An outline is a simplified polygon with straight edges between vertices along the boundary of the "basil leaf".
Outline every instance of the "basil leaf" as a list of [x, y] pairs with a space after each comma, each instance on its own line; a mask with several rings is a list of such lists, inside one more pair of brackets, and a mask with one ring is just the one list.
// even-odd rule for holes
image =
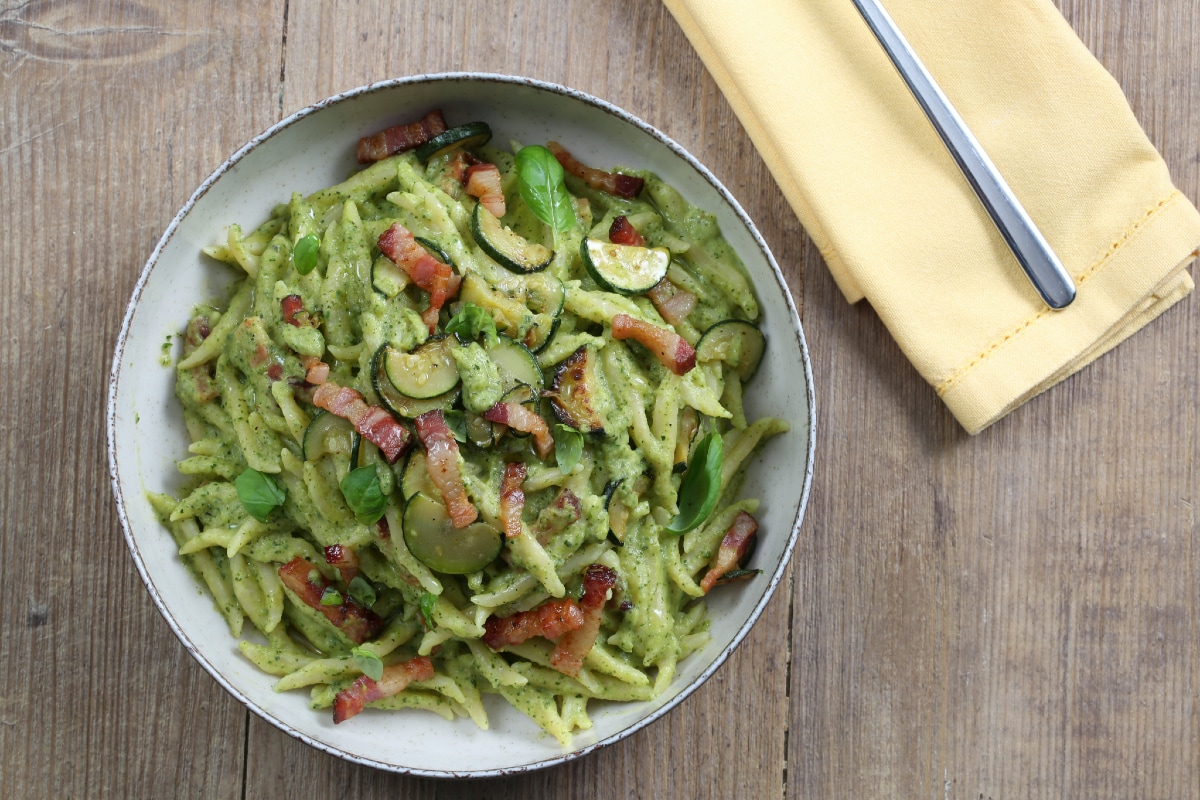
[[349, 472], [340, 484], [343, 495], [358, 521], [367, 524], [373, 524], [382, 517], [386, 506], [387, 499], [382, 490], [378, 475], [374, 466], [367, 466], [355, 469]]
[[573, 201], [566, 188], [562, 166], [548, 149], [539, 145], [524, 147], [517, 152], [515, 159], [520, 194], [526, 204], [538, 219], [550, 226], [556, 232], [566, 231], [573, 227], [576, 219]]
[[342, 595], [337, 589], [332, 586], [327, 586], [323, 591], [319, 601], [322, 606], [340, 606], [345, 601]]
[[236, 478], [235, 485], [239, 499], [247, 512], [257, 520], [265, 522], [274, 509], [282, 505], [286, 498], [286, 491], [271, 477], [249, 467]]
[[457, 313], [448, 322], [445, 329], [447, 333], [454, 334], [465, 340], [474, 340], [482, 334], [485, 344], [493, 346], [499, 343], [495, 321], [490, 312], [467, 301]]
[[698, 445], [681, 483], [679, 493], [679, 512], [666, 528], [676, 534], [682, 534], [694, 529], [704, 522], [713, 511], [719, 495], [723, 457], [723, 441], [718, 433], [714, 432], [706, 436]]
[[466, 419], [463, 411], [456, 409], [445, 409], [443, 412], [443, 417], [446, 424], [457, 442], [464, 443], [467, 441], [466, 428]]
[[351, 581], [348, 588], [351, 596], [362, 605], [365, 607], [371, 607], [377, 601], [377, 595], [374, 586], [360, 575], [356, 575]]
[[582, 433], [574, 428], [563, 424], [556, 424], [553, 436], [555, 443], [555, 457], [559, 471], [565, 475], [571, 472], [578, 462], [582, 454], [584, 441]]
[[426, 623], [426, 627], [432, 629], [435, 625], [432, 615], [433, 609], [437, 602], [438, 596], [428, 592], [422, 594], [419, 600], [420, 611]]
[[297, 272], [303, 275], [312, 271], [317, 266], [320, 242], [318, 237], [314, 234], [308, 234], [297, 241], [293, 250], [293, 259]]
[[363, 674], [375, 681], [381, 680], [384, 668], [382, 660], [375, 653], [360, 646], [352, 648], [351, 654], [356, 665]]

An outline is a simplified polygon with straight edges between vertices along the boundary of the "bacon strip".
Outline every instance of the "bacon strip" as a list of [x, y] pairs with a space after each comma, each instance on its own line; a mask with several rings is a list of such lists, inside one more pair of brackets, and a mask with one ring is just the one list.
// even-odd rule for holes
[[532, 530], [538, 542], [544, 545], [556, 534], [564, 530], [582, 517], [582, 506], [578, 497], [569, 489], [564, 487], [549, 507], [542, 509]]
[[337, 694], [334, 701], [333, 716], [335, 724], [343, 722], [355, 716], [362, 711], [367, 703], [393, 696], [407, 688], [413, 682], [433, 679], [434, 671], [431, 659], [427, 656], [419, 656], [406, 662], [394, 664], [384, 668], [380, 681], [376, 681], [365, 675], [360, 676], [348, 687]]
[[510, 538], [515, 538], [521, 535], [521, 517], [525, 503], [525, 495], [522, 489], [522, 485], [527, 475], [526, 465], [522, 462], [508, 462], [506, 466], [501, 486], [500, 501], [500, 516], [506, 536]]
[[743, 511], [738, 514], [723, 538], [721, 544], [700, 584], [705, 593], [711, 590], [721, 577], [735, 568], [744, 557], [750, 543], [758, 530], [758, 523], [752, 516]]
[[577, 160], [558, 143], [553, 141], [547, 143], [547, 147], [560, 163], [565, 171], [581, 179], [591, 188], [625, 198], [636, 198], [645, 184], [643, 178], [604, 171], [586, 166]]
[[379, 237], [378, 244], [381, 252], [399, 266], [418, 287], [430, 294], [430, 305], [421, 315], [431, 334], [435, 331], [440, 311], [446, 301], [457, 294], [461, 279], [450, 266], [439, 261], [427, 252], [416, 240], [412, 232], [397, 221]]
[[361, 435], [379, 447], [388, 463], [393, 463], [406, 451], [412, 440], [411, 433], [383, 408], [367, 404], [361, 394], [353, 389], [340, 386], [332, 382], [324, 382], [313, 392], [313, 404], [350, 421]]
[[694, 294], [681, 290], [665, 278], [648, 291], [647, 295], [665, 321], [675, 326], [683, 322], [696, 306], [698, 300]]
[[309, 384], [318, 385], [325, 383], [328, 378], [330, 367], [328, 364], [315, 357], [308, 357], [302, 360], [302, 364], [306, 371], [305, 379]]
[[586, 569], [583, 582], [584, 590], [579, 603], [585, 620], [580, 627], [564, 634], [558, 642], [550, 658], [551, 665], [555, 670], [572, 677], [577, 677], [584, 658], [593, 646], [598, 636], [602, 619], [603, 607], [607, 599], [607, 593], [616, 586], [617, 574], [612, 568], [599, 564], [592, 564]]
[[343, 602], [336, 606], [322, 605], [320, 601], [324, 591], [332, 584], [323, 577], [317, 567], [302, 557], [297, 556], [277, 570], [281, 581], [307, 605], [320, 612], [354, 642], [359, 644], [378, 634], [384, 628], [384, 621], [372, 611], [361, 606], [348, 595], [344, 596]]
[[445, 423], [442, 411], [438, 409], [424, 413], [415, 419], [417, 433], [426, 450], [426, 466], [431, 480], [440, 492], [448, 514], [454, 527], [462, 528], [474, 522], [478, 517], [478, 512], [468, 498], [458, 466], [459, 449], [453, 434]]
[[326, 562], [338, 569], [344, 583], [349, 584], [359, 573], [359, 562], [356, 554], [352, 548], [339, 544], [327, 546], [323, 549]]
[[584, 613], [577, 602], [571, 598], [549, 599], [538, 607], [503, 618], [492, 616], [485, 623], [485, 633], [481, 640], [494, 651], [506, 646], [519, 644], [535, 636], [554, 639], [569, 631], [577, 629], [584, 624]]
[[[215, 361], [194, 367], [188, 370], [193, 379], [197, 399], [202, 403], [209, 402], [217, 398], [219, 394], [212, 384]], [[190, 320], [184, 333], [183, 358], [187, 358], [211, 333], [208, 316], [197, 316]]]
[[465, 188], [468, 195], [478, 198], [483, 207], [498, 219], [506, 213], [506, 203], [501, 184], [501, 175], [497, 165], [489, 163], [483, 163], [470, 166], [465, 170], [466, 180]]
[[517, 402], [499, 402], [481, 415], [488, 421], [506, 425], [517, 430], [532, 434], [534, 439], [535, 449], [540, 458], [545, 459], [554, 450], [554, 441], [548, 426], [541, 416]]
[[696, 354], [694, 348], [679, 335], [664, 328], [635, 319], [625, 314], [616, 314], [613, 319], [611, 327], [613, 338], [620, 340], [632, 338], [651, 350], [662, 365], [677, 375], [684, 375], [696, 365]]
[[446, 130], [446, 124], [441, 110], [434, 109], [419, 121], [394, 126], [359, 140], [357, 148], [357, 156], [359, 163], [367, 163], [381, 160], [396, 153], [410, 150], [428, 141]]
[[644, 238], [629, 221], [626, 216], [622, 215], [614, 219], [609, 231], [609, 238], [612, 243], [617, 244], [644, 247], [646, 243]]

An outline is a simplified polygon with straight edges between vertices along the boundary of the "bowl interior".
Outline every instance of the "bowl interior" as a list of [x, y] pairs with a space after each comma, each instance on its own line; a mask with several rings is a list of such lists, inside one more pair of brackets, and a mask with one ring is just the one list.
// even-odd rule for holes
[[[551, 765], [627, 735], [666, 712], [711, 673], [745, 634], [773, 591], [796, 539], [812, 473], [812, 386], [806, 346], [786, 286], [763, 241], [736, 202], [703, 167], [667, 138], [610, 105], [560, 87], [501, 76], [449, 75], [392, 81], [331, 98], [280, 123], [242, 149], [209, 178], [179, 214], [150, 259], [134, 293], [114, 359], [109, 408], [110, 468], [119, 511], [130, 548], [152, 597], [185, 646], [222, 685], [271, 723], [319, 748], [370, 765], [410, 773], [441, 776], [484, 775]], [[169, 534], [159, 525], [145, 497], [147, 491], [175, 493], [182, 482], [174, 463], [186, 455], [187, 438], [173, 393], [173, 369], [164, 365], [164, 348], [175, 347], [193, 304], [218, 295], [232, 276], [227, 268], [201, 256], [200, 247], [219, 241], [230, 222], [251, 230], [294, 191], [306, 193], [335, 183], [357, 168], [354, 153], [357, 137], [418, 116], [435, 107], [441, 107], [451, 125], [482, 118], [494, 128], [496, 143], [560, 141], [586, 163], [651, 168], [697, 205], [717, 214], [722, 230], [744, 260], [760, 296], [769, 350], [746, 406], [750, 415], [777, 415], [791, 422], [792, 432], [767, 444], [748, 474], [744, 495], [762, 498], [760, 541], [753, 562], [765, 575], [716, 593], [709, 599], [713, 642], [681, 664], [671, 690], [651, 704], [590, 704], [594, 729], [576, 734], [572, 753], [493, 695], [488, 698], [491, 731], [480, 731], [468, 719], [449, 722], [430, 714], [371, 712], [335, 728], [328, 713], [309, 710], [307, 692], [274, 693], [274, 678], [260, 672], [241, 656], [223, 621], [180, 562]]]

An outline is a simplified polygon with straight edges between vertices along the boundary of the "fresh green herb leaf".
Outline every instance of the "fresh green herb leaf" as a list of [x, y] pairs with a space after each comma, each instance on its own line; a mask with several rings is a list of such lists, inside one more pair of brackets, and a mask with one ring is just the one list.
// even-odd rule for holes
[[463, 411], [456, 409], [443, 409], [443, 415], [444, 421], [452, 433], [456, 441], [463, 443], [467, 442], [466, 427], [466, 419]]
[[248, 513], [256, 519], [265, 522], [274, 509], [282, 505], [286, 498], [286, 491], [271, 477], [249, 467], [235, 479], [235, 485], [239, 499]]
[[485, 309], [466, 301], [461, 308], [448, 322], [445, 329], [447, 333], [455, 334], [464, 340], [471, 341], [482, 335], [486, 345], [493, 346], [499, 343], [495, 321], [491, 313]]
[[317, 265], [320, 242], [318, 237], [314, 234], [308, 234], [297, 241], [293, 250], [293, 260], [298, 273], [305, 275], [312, 271]]
[[679, 512], [667, 527], [668, 532], [682, 534], [694, 529], [704, 522], [714, 509], [719, 496], [723, 458], [723, 441], [718, 433], [713, 432], [706, 436], [698, 445], [681, 483], [679, 493]]
[[340, 606], [345, 601], [342, 595], [337, 589], [332, 586], [327, 586], [323, 591], [319, 601], [322, 606]]
[[382, 517], [386, 506], [387, 498], [383, 493], [379, 478], [374, 466], [367, 466], [351, 470], [340, 483], [343, 495], [358, 521], [367, 524], [373, 524]]
[[571, 472], [578, 462], [582, 454], [584, 441], [583, 434], [575, 428], [562, 424], [556, 424], [553, 436], [555, 444], [555, 457], [559, 471], [565, 475]]
[[360, 575], [356, 575], [351, 581], [348, 588], [351, 596], [362, 605], [365, 607], [371, 607], [377, 601], [377, 595], [374, 586]]
[[435, 627], [433, 616], [433, 610], [438, 600], [438, 596], [428, 592], [422, 594], [419, 600], [420, 611], [426, 623], [426, 627], [431, 628]]
[[363, 674], [375, 681], [381, 680], [384, 668], [383, 663], [379, 656], [362, 646], [352, 648], [351, 654], [356, 665]]
[[562, 166], [548, 149], [540, 145], [526, 146], [518, 151], [515, 158], [520, 193], [526, 204], [538, 219], [550, 226], [555, 232], [562, 232], [570, 229], [576, 222], [574, 205], [565, 185]]

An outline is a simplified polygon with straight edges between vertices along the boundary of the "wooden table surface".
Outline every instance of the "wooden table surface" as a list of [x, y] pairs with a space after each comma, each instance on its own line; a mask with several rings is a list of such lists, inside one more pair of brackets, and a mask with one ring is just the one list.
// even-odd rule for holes
[[[848, 307], [714, 83], [670, 15], [654, 0], [477, 0], [469, 2], [131, 0], [109, 3], [0, 0], [0, 311], [5, 392], [0, 393], [0, 521], [0, 795], [7, 798], [182, 797], [522, 798], [1176, 798], [1200, 796], [1200, 550], [1196, 542], [1198, 300], [1187, 300], [1111, 354], [976, 438], [967, 437], [901, 355], [869, 306]], [[239, 706], [185, 653], [152, 604], [125, 549], [107, 477], [104, 429], [106, 379], [125, 304], [151, 248], [193, 189], [240, 144], [294, 110], [340, 90], [392, 76], [462, 69], [522, 74], [574, 86], [625, 107], [681, 142], [723, 180], [758, 223], [787, 274], [812, 348], [819, 407], [818, 461], [812, 498], [789, 576], [752, 633], [719, 673], [686, 703], [650, 728], [576, 763], [519, 777], [457, 784], [394, 775], [341, 762], [290, 738]], [[1186, 195], [1200, 196], [1200, 29], [1193, 0], [1058, 0], [1070, 23], [1118, 80]]]

